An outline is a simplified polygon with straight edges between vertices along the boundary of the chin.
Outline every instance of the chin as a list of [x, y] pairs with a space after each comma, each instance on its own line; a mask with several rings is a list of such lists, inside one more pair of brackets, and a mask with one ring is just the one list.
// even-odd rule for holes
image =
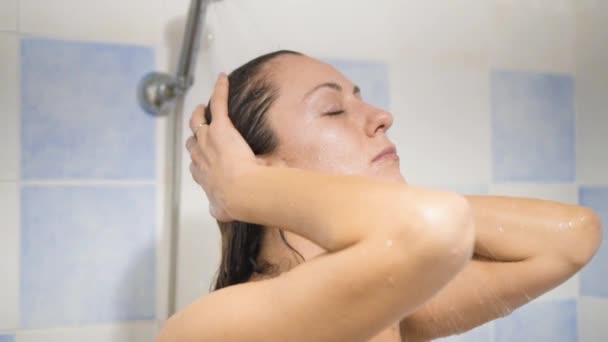
[[395, 175], [387, 177], [387, 181], [388, 180], [394, 181], [399, 183], [403, 183], [407, 184], [407, 183], [404, 177], [399, 173], [396, 175]]
[[373, 174], [371, 176], [372, 178], [389, 181], [397, 182], [401, 183], [405, 183], [407, 184], [405, 177], [400, 173], [399, 169], [385, 169], [383, 170], [378, 170]]

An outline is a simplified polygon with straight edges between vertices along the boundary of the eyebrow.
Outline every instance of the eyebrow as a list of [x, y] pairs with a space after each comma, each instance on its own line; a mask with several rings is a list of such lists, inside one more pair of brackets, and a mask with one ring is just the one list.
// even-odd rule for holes
[[[310, 96], [310, 95], [316, 91], [321, 88], [327, 87], [335, 90], [341, 92], [343, 91], [343, 88], [338, 83], [332, 82], [327, 82], [318, 85], [304, 95], [303, 100]], [[360, 94], [361, 92], [360, 88], [356, 85], [353, 88], [353, 94], [356, 95]]]

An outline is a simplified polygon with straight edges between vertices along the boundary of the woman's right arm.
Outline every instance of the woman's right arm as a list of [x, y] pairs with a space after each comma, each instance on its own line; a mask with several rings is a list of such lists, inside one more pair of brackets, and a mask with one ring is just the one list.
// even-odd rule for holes
[[432, 233], [435, 239], [445, 238], [450, 242], [454, 233], [459, 234], [455, 220], [457, 215], [468, 215], [468, 202], [464, 197], [449, 192], [432, 190], [401, 183], [377, 180], [367, 177], [331, 174], [292, 168], [257, 166], [240, 175], [226, 191], [226, 208], [230, 216], [240, 221], [284, 228], [308, 239], [329, 251], [337, 251], [373, 235], [397, 232], [402, 240], [410, 242]]

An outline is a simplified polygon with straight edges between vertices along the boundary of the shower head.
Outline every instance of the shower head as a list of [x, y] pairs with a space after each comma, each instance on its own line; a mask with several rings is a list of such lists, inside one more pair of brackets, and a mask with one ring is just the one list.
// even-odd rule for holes
[[146, 112], [155, 115], [159, 115], [166, 114], [164, 110], [166, 106], [172, 104], [179, 95], [184, 95], [194, 81], [194, 70], [199, 41], [199, 37], [205, 15], [207, 8], [210, 3], [219, 2], [224, 0], [191, 0], [190, 6], [187, 16], [180, 57], [176, 75], [174, 76], [165, 73], [155, 72], [148, 73], [140, 82], [138, 88], [137, 93], [140, 104]]

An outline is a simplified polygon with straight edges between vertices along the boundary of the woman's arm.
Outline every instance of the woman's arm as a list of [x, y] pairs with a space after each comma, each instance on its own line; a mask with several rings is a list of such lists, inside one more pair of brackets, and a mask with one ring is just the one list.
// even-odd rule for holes
[[601, 240], [601, 224], [596, 214], [587, 208], [543, 200], [490, 196], [467, 196], [473, 210], [476, 223], [475, 259], [434, 297], [413, 314], [401, 322], [403, 341], [424, 341], [467, 331], [490, 320], [507, 315], [515, 309], [564, 282], [590, 261], [598, 248]]
[[[385, 230], [399, 229], [405, 240], [413, 241], [416, 237], [428, 233], [428, 229], [439, 229], [443, 227], [451, 229], [450, 225], [438, 224], [430, 228], [425, 223], [445, 220], [442, 216], [451, 207], [469, 207], [465, 199], [456, 194], [428, 189], [400, 183], [375, 180], [367, 177], [351, 176], [323, 173], [292, 168], [266, 167], [260, 166], [241, 176], [241, 180], [234, 183], [227, 196], [227, 211], [238, 220], [272, 226], [283, 227], [312, 241], [328, 251], [337, 251], [378, 232]], [[451, 231], [436, 231], [438, 237], [445, 236], [449, 241]]]
[[484, 257], [503, 262], [518, 261], [543, 255], [549, 255], [579, 267], [584, 266], [595, 253], [601, 240], [601, 225], [597, 216], [592, 210], [579, 206], [538, 199], [518, 198], [494, 196], [466, 196], [473, 209], [476, 222], [480, 228], [476, 238], [475, 253]]

